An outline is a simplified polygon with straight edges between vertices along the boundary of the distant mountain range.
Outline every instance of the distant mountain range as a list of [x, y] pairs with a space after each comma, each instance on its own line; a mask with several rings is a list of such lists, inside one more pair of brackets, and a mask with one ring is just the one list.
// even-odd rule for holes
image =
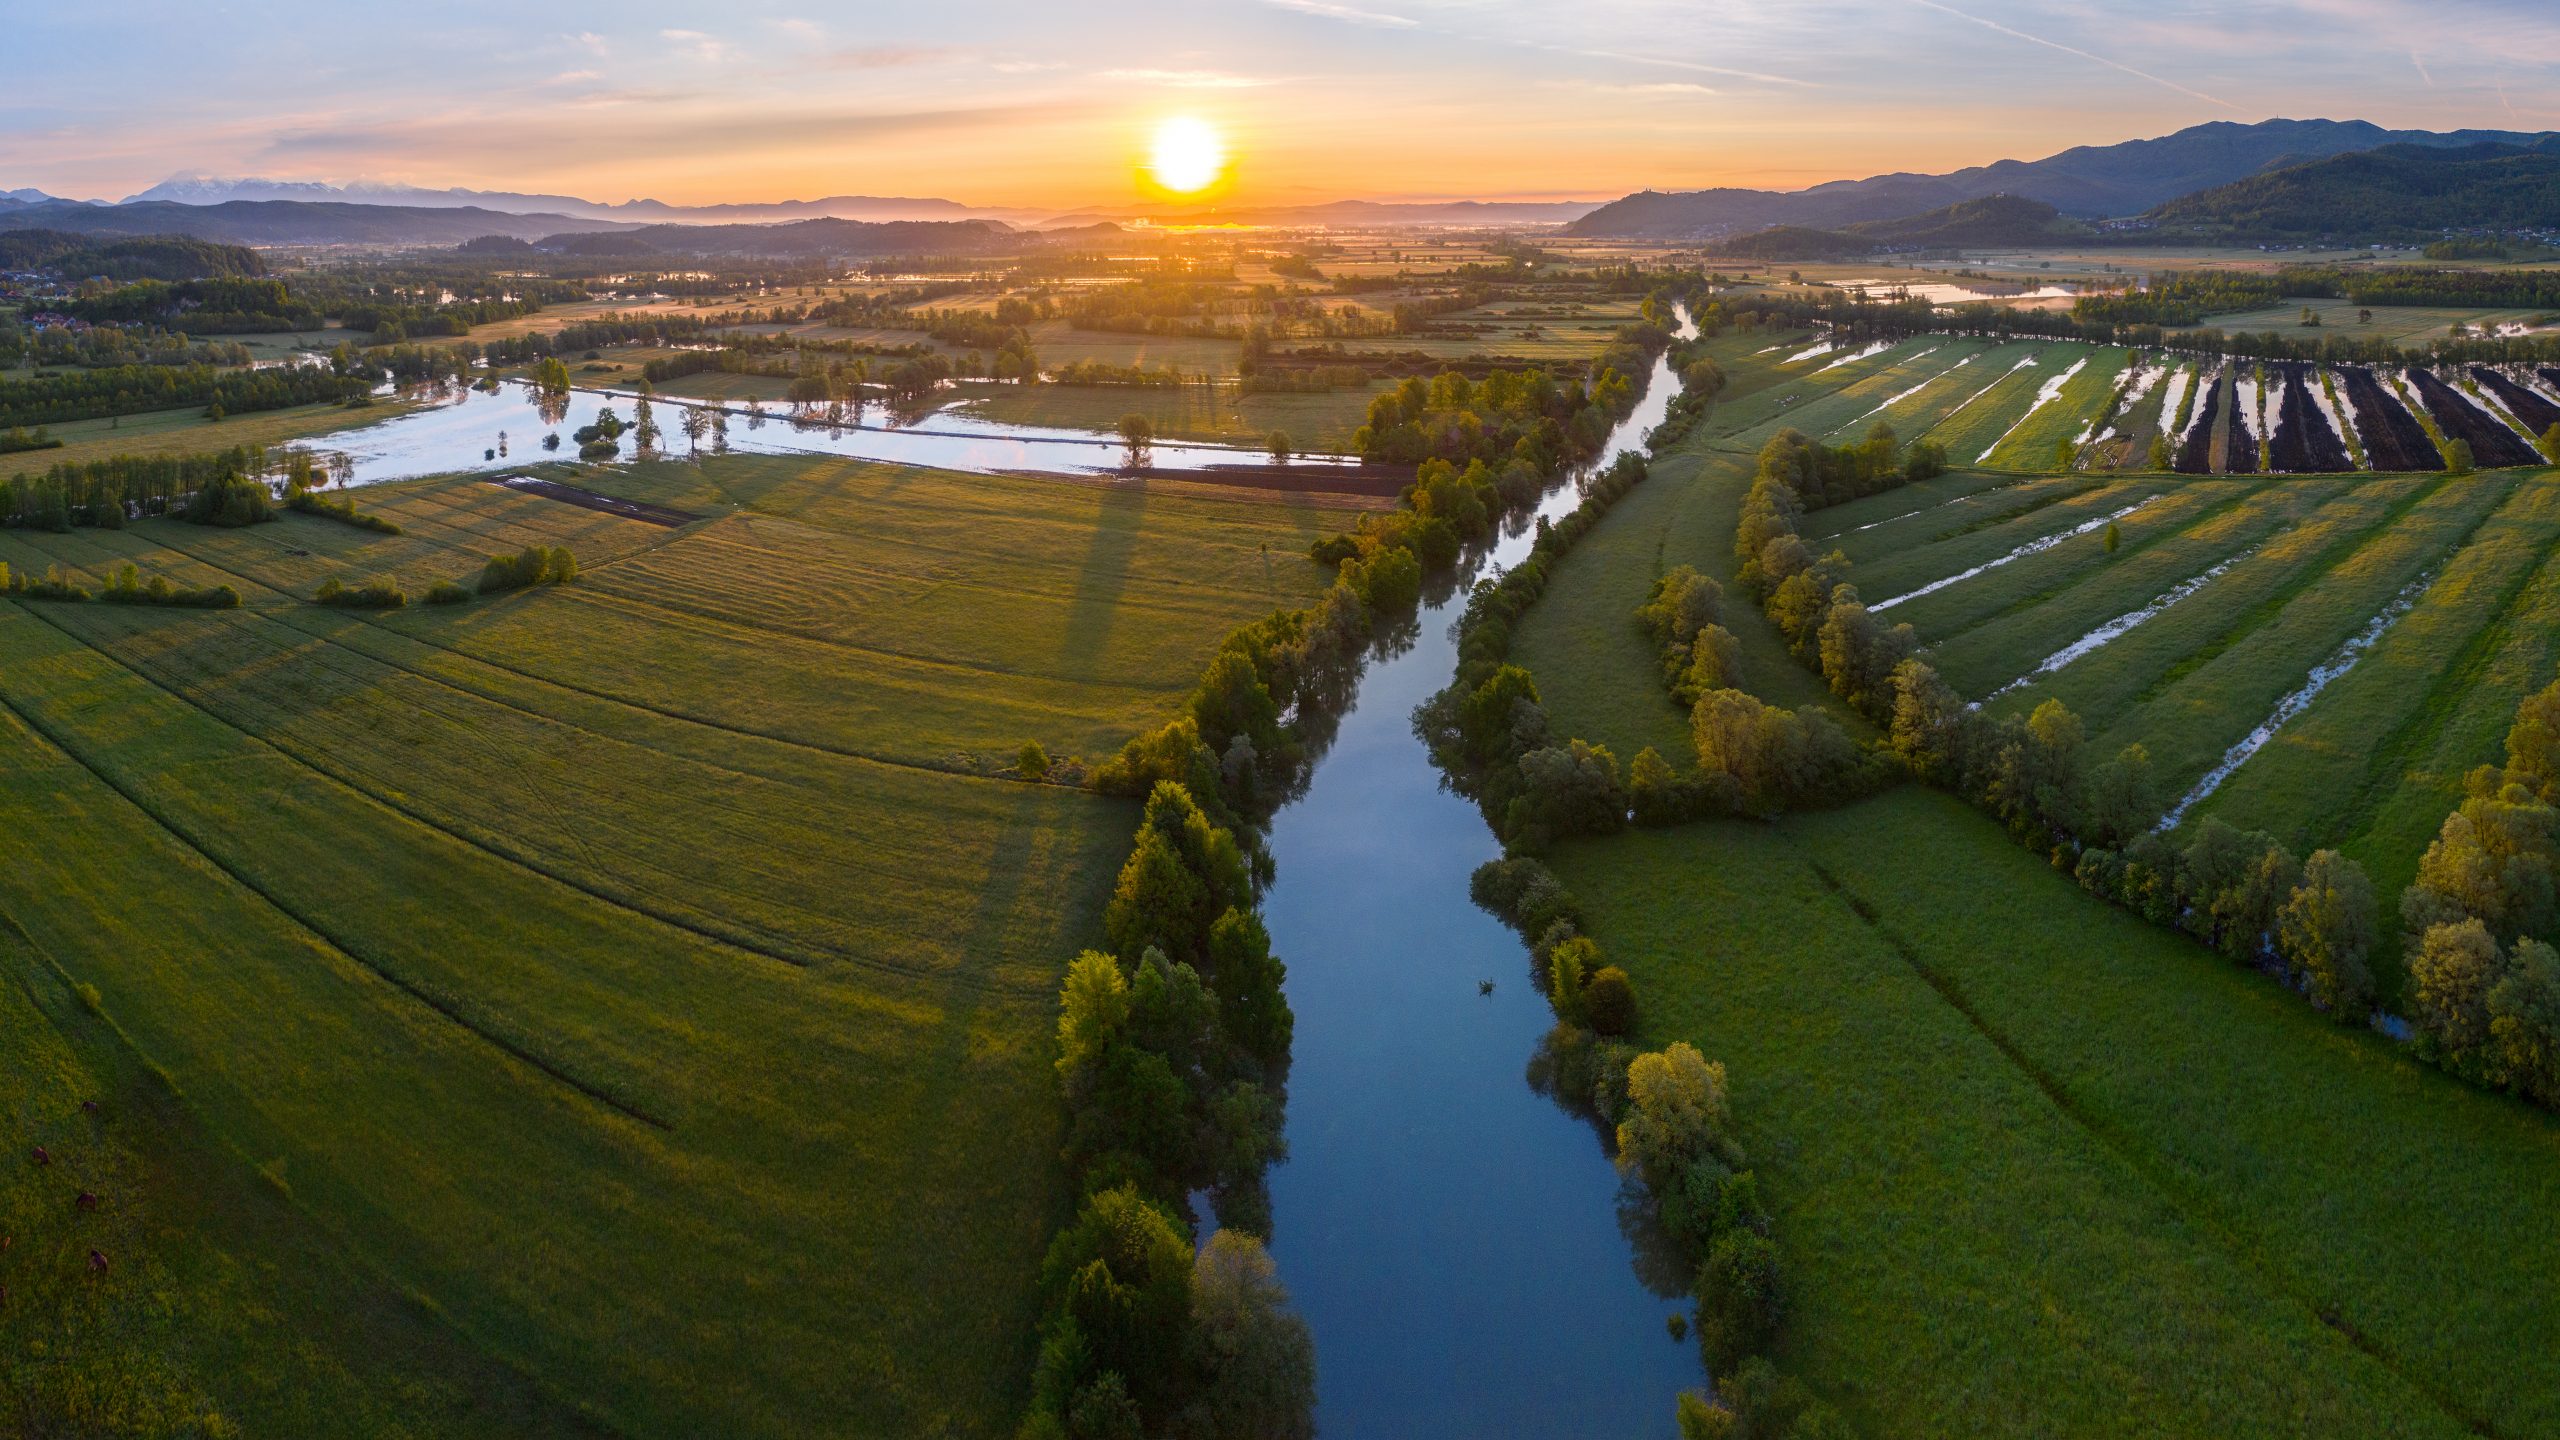
[[2281, 168], [2167, 201], [2146, 217], [2159, 229], [2264, 241], [2339, 236], [2365, 241], [2433, 239], [2448, 231], [2560, 230], [2560, 136], [2524, 144], [2486, 143], [2447, 149], [2398, 144]]
[[1917, 215], [1963, 201], [2004, 193], [2042, 201], [2070, 217], [2134, 216], [2185, 195], [2286, 166], [2388, 146], [2454, 148], [2487, 143], [2527, 147], [2548, 138], [2548, 132], [2387, 130], [2364, 121], [2278, 120], [2248, 124], [2213, 122], [2152, 139], [2072, 149], [2035, 161], [2008, 160], [1940, 175], [1890, 174], [1785, 192], [1730, 188], [1674, 193], [1646, 191], [1605, 205], [1567, 226], [1565, 234], [1586, 237], [1677, 239], [1710, 238], [1779, 225], [1825, 228]]
[[470, 207], [441, 209], [328, 201], [227, 201], [203, 205], [158, 201], [103, 205], [47, 198], [40, 202], [0, 206], [0, 229], [39, 228], [88, 235], [170, 234], [256, 246], [347, 244], [392, 245], [452, 245], [482, 235], [499, 234], [531, 239], [556, 233], [625, 227], [558, 214], [513, 214]]
[[1768, 228], [1716, 244], [1718, 254], [1768, 261], [1813, 261], [1857, 258], [1883, 250], [1992, 247], [2013, 248], [2090, 238], [2094, 232], [2090, 224], [2065, 217], [2051, 204], [2019, 196], [1999, 195], [1963, 201], [1916, 215], [1887, 220], [1857, 222], [1836, 230], [1786, 225]]
[[185, 175], [166, 180], [126, 199], [125, 204], [163, 202], [193, 205], [216, 205], [236, 201], [342, 202], [424, 209], [470, 209], [640, 223], [723, 223], [833, 218], [868, 221], [953, 220], [968, 218], [1034, 219], [1038, 211], [978, 209], [945, 199], [839, 195], [816, 199], [682, 207], [650, 198], [602, 203], [568, 195], [473, 190], [466, 188], [433, 189], [400, 184], [353, 182], [346, 185], [253, 178], [219, 178]]

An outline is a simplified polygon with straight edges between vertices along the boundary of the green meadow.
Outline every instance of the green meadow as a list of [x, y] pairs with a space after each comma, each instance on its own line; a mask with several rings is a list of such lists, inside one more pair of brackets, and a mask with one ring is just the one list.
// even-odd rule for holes
[[[2331, 1027], [2281, 986], [2087, 895], [1961, 802], [1909, 782], [1855, 806], [1765, 824], [1717, 821], [1564, 844], [1550, 860], [1643, 1000], [1642, 1044], [1687, 1040], [1731, 1068], [1737, 1117], [1775, 1215], [1790, 1308], [1779, 1360], [1872, 1435], [2527, 1435], [2560, 1428], [2560, 1369], [2539, 1342], [2540, 1305], [2560, 1273], [2560, 1123], [2431, 1070], [2378, 1033]], [[2104, 749], [2143, 742], [2171, 802], [2400, 597], [2410, 608], [2198, 809], [2302, 845], [2340, 845], [2394, 898], [2474, 765], [2497, 758], [2517, 700], [2553, 679], [2560, 475], [2154, 477], [2035, 473], [2034, 438], [2004, 447], [2026, 473], [1964, 470], [1807, 516], [1806, 535], [1845, 554], [1869, 604], [1985, 567], [1884, 613], [1914, 626], [1928, 660], [1969, 699], [1998, 692], [2101, 627], [2157, 604], [2148, 618], [1991, 703], [2068, 702]], [[1775, 704], [1836, 706], [1734, 583], [1730, 535], [1762, 441], [1805, 416], [1830, 417], [1831, 444], [1855, 437], [1863, 413], [1891, 394], [1979, 452], [2029, 413], [2062, 356], [2004, 375], [1996, 349], [1950, 375], [1921, 340], [1811, 379], [1759, 336], [1718, 342], [1734, 386], [1562, 561], [1514, 641], [1558, 730], [1631, 753], [1688, 754], [1687, 720], [1664, 697], [1652, 642], [1631, 617], [1656, 575], [1685, 563], [1723, 580], [1748, 687]], [[2113, 549], [2086, 523], [2125, 509]]]
[[[1031, 1363], [1032, 1277], [1064, 1202], [1050, 1034], [1063, 962], [1093, 936], [1136, 806], [1013, 772], [1021, 744], [1091, 760], [1171, 712], [1226, 629], [1317, 590], [1305, 544], [1349, 517], [1300, 500], [1192, 486], [1104, 487], [795, 458], [731, 457], [583, 477], [705, 518], [671, 530], [467, 479], [378, 487], [353, 498], [408, 529], [394, 538], [303, 515], [233, 532], [148, 520], [125, 530], [8, 534], [0, 559], [100, 580], [117, 565], [244, 592], [239, 611], [0, 602], [0, 805], [25, 818], [0, 834], [0, 938], [27, 962], [0, 1018], [49, 1069], [7, 1080], [23, 1132], [108, 1189], [121, 1282], [169, 1296], [190, 1343], [164, 1346], [131, 1307], [101, 1306], [99, 1362], [152, 1366], [152, 1393], [248, 1434], [311, 1428], [296, 1415], [397, 1413], [419, 1433], [992, 1434], [1010, 1429]], [[388, 576], [411, 592], [526, 543], [571, 545], [585, 570], [576, 584], [371, 616], [306, 603], [321, 578]], [[9, 1259], [11, 1285], [69, 1284], [83, 1250], [53, 1229]], [[0, 1311], [0, 1338], [40, 1338], [33, 1309]]]

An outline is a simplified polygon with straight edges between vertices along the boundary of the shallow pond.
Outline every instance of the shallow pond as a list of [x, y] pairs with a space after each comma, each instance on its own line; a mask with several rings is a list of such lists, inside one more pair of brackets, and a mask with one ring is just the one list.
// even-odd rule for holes
[[[742, 405], [718, 405], [653, 397], [663, 454], [680, 457], [688, 452], [680, 424], [684, 408], [716, 409], [727, 419], [729, 448], [735, 452], [827, 454], [975, 472], [1107, 473], [1120, 467], [1124, 452], [1118, 439], [1080, 430], [1003, 424], [962, 413], [937, 412], [908, 427], [890, 424], [878, 406], [865, 410], [862, 424], [831, 425], [794, 421], [778, 407], [755, 419]], [[634, 397], [628, 392], [575, 391], [546, 407], [529, 386], [510, 382], [495, 393], [473, 390], [379, 422], [296, 442], [297, 448], [350, 458], [354, 485], [438, 474], [516, 469], [539, 461], [576, 459], [574, 433], [609, 405], [627, 424], [633, 419]], [[1262, 466], [1268, 458], [1259, 450], [1160, 441], [1152, 447], [1152, 466], [1159, 471], [1198, 471], [1221, 466]], [[1320, 468], [1357, 464], [1346, 457], [1305, 456], [1291, 462], [1297, 467]], [[543, 438], [559, 435], [558, 450], [542, 449]], [[631, 456], [635, 442], [625, 433], [621, 454]]]
[[[1686, 1299], [1648, 1291], [1616, 1214], [1621, 1182], [1596, 1130], [1529, 1087], [1525, 1069], [1553, 1021], [1519, 938], [1468, 900], [1468, 875], [1500, 847], [1473, 804], [1449, 792], [1411, 724], [1412, 711], [1455, 673], [1451, 627], [1465, 609], [1463, 590], [1424, 609], [1407, 648], [1371, 659], [1352, 707], [1301, 798], [1276, 816], [1271, 837], [1278, 874], [1264, 907], [1297, 1018], [1288, 1105], [1289, 1159], [1271, 1172], [1275, 1258], [1317, 1341], [1320, 1432], [1328, 1437], [1658, 1437], [1671, 1435], [1674, 1392], [1704, 1381], [1694, 1342], [1671, 1340], [1664, 1322]], [[1613, 437], [1608, 457], [1642, 444], [1678, 387], [1666, 361], [1656, 363], [1643, 404]], [[1478, 575], [1518, 562], [1534, 538], [1525, 522], [1499, 541]], [[1565, 485], [1540, 507], [1549, 516], [1571, 511], [1580, 497]]]

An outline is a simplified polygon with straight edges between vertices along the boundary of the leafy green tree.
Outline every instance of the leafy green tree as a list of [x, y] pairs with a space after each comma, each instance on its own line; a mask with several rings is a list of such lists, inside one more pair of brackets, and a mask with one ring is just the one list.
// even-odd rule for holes
[[1292, 1310], [1273, 1263], [1258, 1239], [1233, 1229], [1221, 1229], [1200, 1249], [1193, 1265], [1192, 1367], [1204, 1377], [1188, 1408], [1190, 1419], [1184, 1433], [1210, 1440], [1312, 1440], [1315, 1366], [1312, 1338], [1304, 1322]]
[[1116, 430], [1124, 446], [1127, 469], [1140, 470], [1150, 467], [1155, 433], [1151, 419], [1141, 412], [1129, 412], [1119, 419]]
[[1630, 1064], [1628, 1078], [1628, 1113], [1617, 1129], [1619, 1167], [1639, 1172], [1656, 1189], [1668, 1185], [1715, 1145], [1728, 1123], [1725, 1072], [1722, 1064], [1709, 1062], [1687, 1042], [1675, 1042], [1663, 1051], [1640, 1055]]
[[2315, 1007], [2342, 1021], [2359, 1021], [2371, 1008], [2373, 985], [2368, 961], [2380, 928], [2373, 889], [2361, 868], [2332, 849], [2315, 852], [2304, 865], [2302, 877], [2278, 914], [2278, 949], [2306, 988]]
[[2407, 962], [2412, 1025], [2442, 1055], [2457, 1062], [2477, 1051], [2488, 1039], [2490, 1018], [2488, 996], [2500, 976], [2501, 964], [2496, 941], [2482, 921], [2475, 918], [2429, 927]]
[[1767, 1237], [1747, 1228], [1736, 1228], [1717, 1237], [1699, 1271], [1696, 1291], [1700, 1344], [1713, 1371], [1727, 1372], [1749, 1357], [1765, 1355], [1776, 1339], [1784, 1310], [1776, 1245]]

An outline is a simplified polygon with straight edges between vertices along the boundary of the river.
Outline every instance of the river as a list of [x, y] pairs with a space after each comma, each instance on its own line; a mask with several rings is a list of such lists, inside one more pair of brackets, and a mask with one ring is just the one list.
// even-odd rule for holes
[[[1371, 658], [1335, 740], [1316, 765], [1305, 794], [1276, 815], [1270, 836], [1278, 875], [1263, 904], [1296, 1018], [1287, 1112], [1288, 1161], [1272, 1170], [1274, 1257], [1317, 1342], [1319, 1431], [1327, 1437], [1659, 1437], [1673, 1434], [1674, 1392], [1705, 1380], [1694, 1341], [1671, 1339], [1664, 1323], [1687, 1299], [1648, 1291], [1616, 1214], [1621, 1181], [1594, 1128], [1529, 1087], [1525, 1068], [1553, 1020], [1518, 937], [1468, 900], [1468, 876], [1501, 847], [1472, 803], [1449, 792], [1410, 723], [1413, 710], [1454, 675], [1453, 625], [1465, 608], [1466, 588], [1424, 608], [1409, 648]], [[1667, 360], [1656, 361], [1643, 402], [1613, 436], [1602, 463], [1642, 446], [1678, 387]], [[1526, 520], [1500, 539], [1476, 575], [1496, 573], [1527, 555], [1534, 534]], [[1573, 485], [1547, 496], [1538, 514], [1560, 516], [1580, 503]]]
[[[680, 423], [685, 405], [721, 410], [727, 417], [730, 449], [747, 453], [817, 453], [977, 472], [1109, 472], [1123, 456], [1120, 441], [1090, 431], [1004, 424], [952, 410], [936, 411], [912, 425], [883, 425], [881, 407], [868, 408], [866, 424], [835, 426], [794, 423], [778, 405], [757, 421], [741, 405], [717, 405], [653, 397], [663, 453], [681, 457], [687, 450]], [[572, 391], [557, 419], [546, 421], [531, 387], [510, 381], [494, 393], [477, 390], [373, 423], [294, 443], [317, 454], [344, 454], [352, 463], [351, 483], [359, 485], [438, 474], [510, 470], [547, 460], [575, 460], [577, 447], [571, 436], [609, 405], [626, 424], [634, 418], [630, 392]], [[1268, 461], [1263, 451], [1166, 441], [1154, 444], [1151, 464], [1156, 471], [1197, 471], [1222, 466], [1261, 466]], [[1313, 455], [1294, 458], [1293, 465], [1311, 467], [1355, 465], [1351, 457]], [[559, 450], [542, 449], [545, 434], [561, 436]], [[629, 458], [636, 443], [625, 434], [622, 453]]]

